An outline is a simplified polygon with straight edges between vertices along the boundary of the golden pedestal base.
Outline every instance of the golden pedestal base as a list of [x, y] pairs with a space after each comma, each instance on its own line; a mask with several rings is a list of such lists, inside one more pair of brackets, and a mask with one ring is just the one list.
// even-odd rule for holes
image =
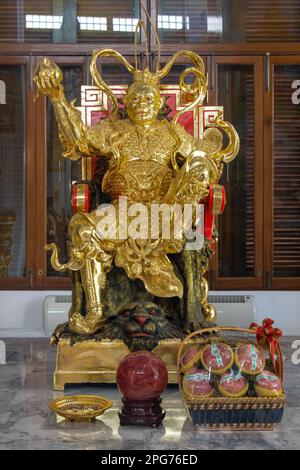
[[[64, 390], [65, 384], [94, 383], [116, 383], [116, 371], [121, 360], [131, 352], [122, 341], [105, 341], [97, 342], [92, 340], [88, 340], [76, 343], [71, 347], [69, 339], [61, 339], [58, 344], [56, 364], [56, 369], [54, 375], [54, 390]], [[162, 340], [159, 345], [153, 352], [160, 356], [167, 366], [169, 375], [169, 383], [177, 383], [177, 352], [181, 341], [179, 340]]]

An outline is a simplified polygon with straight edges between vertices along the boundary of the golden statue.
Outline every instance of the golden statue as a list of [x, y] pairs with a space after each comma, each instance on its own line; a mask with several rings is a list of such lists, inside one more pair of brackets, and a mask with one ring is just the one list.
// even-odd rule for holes
[[[150, 207], [153, 203], [183, 208], [185, 204], [196, 204], [207, 197], [212, 186], [217, 190], [224, 163], [228, 163], [236, 157], [239, 149], [239, 138], [234, 128], [219, 115], [212, 127], [207, 129], [202, 140], [193, 137], [177, 122], [180, 115], [203, 103], [207, 93], [207, 83], [203, 61], [197, 54], [190, 51], [178, 51], [162, 69], [159, 64], [153, 73], [149, 69], [139, 70], [136, 62], [134, 66], [115, 50], [105, 49], [93, 53], [90, 69], [94, 84], [107, 94], [111, 102], [110, 117], [93, 126], [85, 126], [75, 105], [66, 100], [62, 83], [63, 77], [60, 68], [48, 59], [42, 60], [37, 68], [34, 79], [39, 92], [50, 99], [54, 107], [65, 158], [76, 160], [99, 156], [106, 168], [101, 184], [102, 193], [107, 195], [118, 216], [120, 212], [120, 196], [127, 198], [128, 210], [137, 203]], [[125, 274], [132, 284], [144, 290], [147, 302], [157, 303], [171, 311], [177, 301], [186, 296], [181, 327], [186, 330], [194, 329], [204, 320], [208, 322], [215, 320], [215, 309], [207, 303], [208, 284], [204, 277], [210, 253], [207, 247], [200, 252], [188, 252], [184, 250], [185, 238], [164, 238], [161, 232], [157, 239], [152, 238], [150, 227], [146, 238], [121, 237], [120, 233], [128, 229], [128, 221], [120, 220], [116, 228], [117, 236], [105, 238], [98, 230], [99, 216], [96, 209], [89, 212], [78, 212], [72, 218], [69, 225], [69, 261], [60, 264], [58, 251], [55, 244], [46, 245], [51, 252], [52, 267], [58, 271], [70, 270], [73, 274], [73, 300], [67, 328], [74, 335], [92, 337], [104, 331], [108, 321], [116, 312], [107, 310], [107, 278], [115, 269], [118, 277]], [[184, 71], [180, 78], [180, 89], [195, 98], [170, 121], [157, 119], [163, 103], [158, 82], [169, 73], [176, 60], [184, 57], [191, 61], [192, 66]], [[117, 99], [101, 76], [97, 68], [97, 60], [105, 56], [113, 57], [123, 64], [133, 76], [133, 82], [130, 86], [124, 100], [127, 116], [124, 120], [119, 116]], [[179, 279], [174, 260], [179, 253], [185, 279]], [[52, 340], [57, 341], [65, 327], [59, 325]], [[176, 223], [179, 214], [171, 209], [172, 228]], [[194, 83], [186, 84], [186, 78], [190, 74], [194, 75]], [[198, 299], [203, 318], [195, 306], [195, 299]], [[228, 145], [224, 148], [223, 133], [227, 135]], [[134, 296], [129, 301], [138, 302], [142, 296]], [[198, 273], [193, 272], [195, 265]], [[124, 312], [125, 305], [120, 306]]]

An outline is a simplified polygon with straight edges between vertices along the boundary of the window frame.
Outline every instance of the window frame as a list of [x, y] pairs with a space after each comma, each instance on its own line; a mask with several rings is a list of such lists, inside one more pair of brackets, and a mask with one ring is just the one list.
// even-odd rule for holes
[[[35, 218], [36, 210], [35, 179], [35, 116], [34, 91], [31, 85], [31, 78], [32, 60], [30, 57], [14, 55], [10, 56], [2, 55], [0, 50], [0, 65], [25, 65], [25, 126], [24, 133], [25, 137], [24, 160], [24, 180], [25, 188], [24, 187], [25, 200], [25, 267], [24, 265], [25, 276], [19, 277], [0, 278], [0, 289], [15, 290], [29, 289], [33, 287], [34, 283], [35, 261]], [[31, 126], [27, 123], [34, 123]]]
[[[257, 195], [263, 186], [263, 112], [260, 108], [261, 103], [263, 103], [263, 58], [258, 56], [214, 56], [211, 60], [211, 68], [214, 72], [213, 82], [214, 86], [209, 93], [209, 104], [214, 105], [218, 105], [218, 65], [252, 65], [254, 76], [254, 86], [255, 94], [254, 100], [255, 144], [254, 177], [254, 191]], [[255, 213], [254, 217], [255, 225], [254, 232], [255, 230], [254, 255], [255, 258], [254, 277], [221, 277], [218, 273], [218, 243], [216, 246], [216, 251], [211, 263], [211, 269], [210, 278], [213, 289], [223, 290], [254, 289], [260, 289], [264, 287], [263, 268], [263, 205], [259, 199], [255, 196]], [[224, 114], [226, 121], [226, 108]]]
[[269, 64], [269, 87], [266, 87], [264, 99], [265, 115], [265, 153], [264, 172], [266, 176], [264, 185], [265, 203], [265, 218], [264, 222], [265, 228], [265, 233], [264, 248], [265, 258], [266, 288], [273, 290], [296, 290], [300, 289], [300, 272], [298, 277], [275, 277], [273, 274], [273, 263], [274, 219], [274, 138], [274, 114], [275, 98], [274, 87], [275, 69], [276, 65], [300, 65], [300, 56], [287, 56], [281, 55], [279, 56], [271, 56]]
[[[36, 257], [35, 286], [38, 288], [43, 288], [59, 290], [62, 289], [69, 289], [71, 286], [70, 279], [47, 275], [47, 253], [44, 248], [47, 241], [47, 139], [47, 119], [46, 114], [47, 98], [41, 95], [36, 102], [37, 114], [41, 118], [37, 119], [36, 128], [36, 146], [37, 152], [36, 165], [36, 187], [37, 213], [40, 221], [37, 232], [36, 247]], [[55, 61], [59, 65], [78, 65], [83, 67], [83, 75], [87, 74], [86, 69], [87, 65], [85, 56], [46, 56], [51, 60]], [[44, 58], [38, 55], [35, 59], [35, 66]]]

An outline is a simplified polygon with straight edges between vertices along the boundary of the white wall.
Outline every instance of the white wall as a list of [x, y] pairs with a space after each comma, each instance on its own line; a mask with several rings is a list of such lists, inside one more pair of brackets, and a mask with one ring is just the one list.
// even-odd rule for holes
[[43, 324], [42, 307], [45, 296], [50, 295], [64, 295], [71, 294], [71, 292], [63, 291], [0, 291], [0, 329], [10, 329], [23, 328], [29, 330], [43, 330]]
[[[66, 295], [71, 293], [66, 291], [0, 291], [0, 328], [35, 330], [42, 330], [43, 326], [42, 317], [42, 306], [43, 300], [46, 295]], [[264, 318], [269, 317], [274, 319], [277, 327], [281, 328], [286, 335], [300, 335], [300, 291], [271, 291], [248, 291], [220, 292], [210, 292], [210, 293], [220, 295], [222, 294], [227, 295], [231, 294], [252, 295], [255, 297], [256, 311], [256, 322], [261, 323]]]
[[268, 317], [274, 319], [275, 323], [275, 326], [282, 329], [285, 335], [300, 335], [300, 291], [245, 291], [221, 292], [219, 291], [214, 293], [218, 295], [222, 294], [226, 295], [230, 294], [234, 295], [238, 294], [247, 295], [251, 295], [255, 297], [256, 315], [255, 322], [261, 324], [264, 319]]

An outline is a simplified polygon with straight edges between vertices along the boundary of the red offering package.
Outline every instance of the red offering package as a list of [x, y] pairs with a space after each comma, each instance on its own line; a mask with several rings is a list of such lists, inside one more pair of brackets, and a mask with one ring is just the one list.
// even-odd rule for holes
[[283, 391], [281, 382], [279, 378], [275, 374], [268, 371], [264, 371], [256, 377], [256, 379], [254, 387], [256, 392], [258, 396], [265, 397], [276, 397], [280, 395]]
[[254, 344], [244, 344], [237, 347], [235, 354], [235, 361], [236, 365], [243, 373], [251, 375], [256, 375], [260, 373], [264, 369], [265, 365], [265, 358], [263, 350], [258, 346]]
[[203, 369], [192, 368], [191, 370], [184, 375], [183, 380], [183, 388], [186, 393], [191, 396], [198, 397], [208, 397], [212, 395], [214, 391], [213, 385], [211, 383], [211, 378], [210, 374], [207, 370]]
[[197, 344], [193, 346], [187, 349], [187, 350], [184, 354], [181, 359], [181, 366], [182, 370], [186, 371], [192, 368], [199, 360], [201, 351], [200, 350], [199, 346]]
[[236, 373], [232, 371], [225, 374], [221, 377], [218, 389], [221, 395], [228, 397], [240, 397], [244, 396], [247, 392], [249, 387], [249, 383], [246, 377], [239, 372]]
[[232, 348], [226, 344], [219, 342], [221, 343], [213, 343], [208, 345], [202, 350], [201, 354], [201, 358], [203, 366], [208, 370], [217, 375], [221, 375], [229, 369], [232, 365], [234, 361], [234, 356]]

